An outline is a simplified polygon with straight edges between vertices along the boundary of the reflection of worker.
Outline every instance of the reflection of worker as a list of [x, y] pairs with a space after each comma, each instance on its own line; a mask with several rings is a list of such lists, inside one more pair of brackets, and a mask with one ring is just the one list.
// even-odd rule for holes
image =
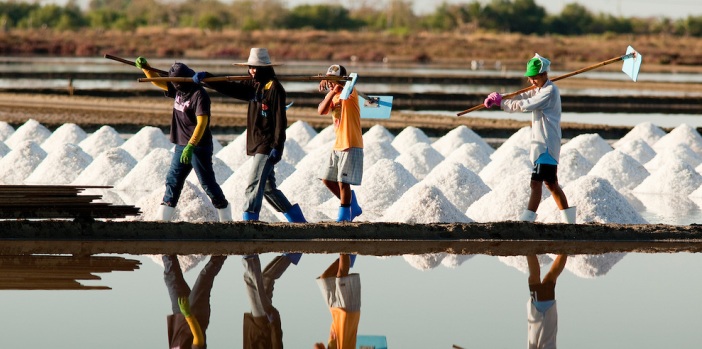
[[[356, 348], [356, 343], [357, 331], [360, 319], [361, 293], [360, 274], [349, 274], [350, 262], [349, 254], [341, 254], [339, 258], [332, 263], [317, 280], [324, 299], [331, 312], [332, 320], [327, 348], [339, 349]], [[319, 349], [325, 349], [324, 343], [316, 343], [314, 348]]]
[[251, 312], [244, 314], [243, 327], [243, 348], [250, 349], [270, 349], [283, 348], [281, 321], [279, 312], [272, 304], [273, 291], [275, 282], [287, 269], [291, 263], [297, 264], [301, 253], [291, 253], [275, 257], [266, 267], [262, 273], [259, 255], [251, 255], [243, 258], [243, 263], [245, 268], [244, 279], [246, 285], [251, 306]]
[[169, 348], [200, 349], [207, 347], [205, 333], [209, 324], [211, 310], [210, 305], [210, 296], [214, 280], [227, 257], [223, 256], [212, 256], [199, 275], [191, 291], [185, 280], [177, 256], [173, 255], [163, 255], [164, 279], [170, 296], [173, 314], [167, 317]]
[[555, 296], [555, 292], [556, 280], [566, 266], [567, 255], [558, 255], [552, 265], [549, 271], [541, 281], [540, 275], [540, 266], [536, 255], [528, 255], [527, 259], [529, 271], [528, 283], [531, 297], [527, 305], [528, 323], [528, 349], [556, 349], [557, 323], [558, 317]]

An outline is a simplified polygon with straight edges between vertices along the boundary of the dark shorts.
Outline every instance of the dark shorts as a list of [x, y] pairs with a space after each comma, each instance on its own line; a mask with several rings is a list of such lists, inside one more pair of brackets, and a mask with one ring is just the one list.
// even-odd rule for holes
[[557, 165], [539, 164], [535, 164], [534, 169], [533, 167], [532, 173], [531, 180], [545, 182], [549, 183], [553, 183], [557, 182]]

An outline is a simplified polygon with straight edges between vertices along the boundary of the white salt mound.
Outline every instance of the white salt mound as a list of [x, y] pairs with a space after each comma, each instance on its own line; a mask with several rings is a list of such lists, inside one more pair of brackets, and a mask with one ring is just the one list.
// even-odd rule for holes
[[434, 167], [444, 160], [444, 157], [437, 151], [428, 144], [420, 142], [412, 146], [404, 152], [401, 152], [401, 155], [397, 157], [395, 161], [401, 164], [419, 180], [423, 179]]
[[654, 158], [656, 154], [652, 147], [645, 141], [641, 139], [633, 139], [623, 143], [619, 143], [615, 149], [619, 151], [632, 157], [640, 163], [645, 164]]
[[137, 164], [136, 160], [127, 152], [123, 149], [119, 148], [113, 148], [103, 152], [86, 167], [81, 173], [72, 183], [74, 185], [86, 185], [113, 186], [122, 180]]
[[624, 258], [627, 253], [608, 253], [600, 255], [578, 255], [568, 256], [566, 268], [575, 275], [582, 278], [595, 278], [604, 275], [611, 270], [614, 265]]
[[[176, 222], [180, 221], [187, 222], [213, 222], [218, 220], [218, 216], [216, 211], [209, 198], [197, 185], [186, 181], [175, 209], [172, 221]], [[158, 209], [163, 199], [164, 192], [160, 190], [155, 190], [140, 198], [135, 205], [141, 208], [142, 214], [132, 220], [154, 221], [157, 220], [157, 215]]]
[[401, 131], [394, 139], [391, 144], [397, 149], [400, 154], [404, 153], [414, 146], [416, 144], [421, 143], [429, 145], [431, 142], [430, 138], [420, 129], [413, 126], [408, 126]]
[[137, 161], [141, 161], [145, 156], [155, 149], [159, 148], [169, 150], [174, 146], [159, 128], [149, 126], [145, 126], [120, 146], [130, 153]]
[[439, 139], [432, 143], [432, 147], [445, 157], [447, 156], [462, 145], [468, 143], [474, 143], [483, 148], [487, 153], [491, 154], [495, 150], [486, 143], [481, 137], [465, 125], [461, 125], [453, 129]]
[[624, 144], [630, 141], [635, 140], [641, 140], [645, 142], [651, 147], [667, 133], [659, 127], [655, 125], [650, 122], [645, 122], [637, 125], [623, 137], [614, 143], [613, 144], [613, 148], [618, 148]]
[[446, 267], [451, 269], [456, 268], [461, 265], [466, 261], [472, 258], [475, 255], [463, 255], [451, 254], [447, 254], [443, 259], [441, 262], [442, 265]]
[[684, 162], [695, 168], [701, 164], [702, 164], [702, 156], [699, 155], [686, 144], [682, 143], [676, 144], [661, 150], [656, 156], [643, 166], [650, 172], [654, 172], [660, 168], [663, 168], [669, 165], [671, 161], [677, 161]]
[[308, 144], [310, 140], [314, 138], [318, 134], [306, 121], [299, 120], [288, 126], [286, 130], [286, 139], [290, 139], [294, 140], [303, 148]]
[[287, 139], [285, 143], [283, 153], [282, 160], [294, 166], [303, 158], [308, 154], [304, 150], [294, 139]]
[[364, 143], [372, 141], [385, 142], [392, 143], [395, 137], [388, 129], [381, 125], [377, 124], [366, 131], [363, 136]]
[[671, 148], [678, 144], [685, 144], [691, 148], [695, 153], [702, 153], [702, 137], [692, 126], [685, 124], [681, 124], [675, 128], [669, 133], [656, 142], [653, 146], [653, 149], [658, 153], [662, 153], [666, 148]]
[[57, 128], [41, 145], [44, 150], [49, 154], [55, 150], [58, 149], [64, 144], [68, 143], [77, 145], [87, 137], [87, 135], [85, 131], [77, 125], [72, 123], [66, 123]]
[[[329, 190], [318, 178], [319, 168], [302, 168], [298, 166], [296, 171], [293, 173], [279, 185], [279, 189], [283, 192], [292, 204], [298, 203], [302, 209], [308, 221], [312, 221], [312, 216], [319, 217], [312, 212], [316, 212], [318, 206], [333, 197]], [[326, 215], [321, 216], [326, 218]]]
[[[202, 255], [178, 255], [179, 264], [183, 273], [184, 273], [192, 269], [196, 266], [202, 261], [206, 259], [206, 256]], [[163, 267], [162, 255], [149, 255], [149, 258], [157, 264]]]
[[667, 162], [665, 167], [659, 168], [632, 190], [636, 193], [665, 194], [678, 195], [687, 196], [702, 185], [702, 175], [695, 171], [693, 167], [687, 163], [679, 160], [672, 160]]
[[561, 153], [571, 148], [575, 148], [589, 161], [594, 164], [605, 154], [613, 149], [602, 137], [597, 134], [582, 134], [573, 138], [561, 147]]
[[440, 265], [442, 261], [446, 255], [445, 253], [430, 253], [432, 254], [412, 255], [403, 255], [403, 258], [408, 264], [416, 269], [423, 271], [433, 269]]
[[531, 138], [531, 128], [532, 127], [528, 126], [523, 127], [513, 134], [493, 152], [490, 156], [491, 159], [496, 159], [502, 157], [504, 152], [512, 152], [511, 148], [515, 147], [523, 149], [528, 152], [530, 148]]
[[317, 175], [319, 175], [322, 168], [328, 166], [329, 159], [332, 149], [334, 140], [314, 148], [315, 149], [310, 148], [306, 156], [301, 159], [295, 166], [296, 168], [300, 169], [304, 168], [310, 170], [316, 171]]
[[[531, 169], [526, 169], [518, 173], [504, 176], [498, 184], [491, 191], [484, 195], [470, 206], [466, 211], [466, 215], [477, 222], [494, 222], [510, 220], [517, 220], [527, 205], [530, 195], [530, 183]], [[548, 190], [543, 191], [548, 192]]]
[[[220, 159], [213, 156], [212, 159], [213, 166], [213, 170], [215, 174], [216, 182], [218, 183], [222, 183], [228, 179], [233, 173], [232, 169], [228, 166]], [[193, 169], [188, 176], [186, 180], [191, 182], [195, 184], [199, 184], [200, 182], [194, 169]]]
[[388, 159], [382, 159], [364, 171], [363, 182], [361, 186], [355, 190], [359, 203], [363, 209], [363, 214], [357, 220], [371, 221], [383, 215], [386, 209], [399, 199], [406, 191], [418, 182], [416, 178], [406, 169], [400, 164]]
[[236, 138], [213, 156], [221, 160], [235, 172], [243, 163], [247, 161], [249, 157], [246, 150], [246, 135], [247, 134], [243, 133]]
[[28, 119], [22, 126], [18, 127], [14, 133], [5, 141], [5, 144], [12, 149], [13, 149], [26, 140], [33, 141], [39, 144], [43, 143], [51, 134], [50, 130], [33, 119]]
[[87, 136], [84, 140], [79, 143], [79, 145], [83, 150], [94, 158], [95, 158], [103, 152], [116, 147], [120, 147], [124, 142], [124, 141], [118, 132], [110, 126], [105, 125], [93, 133]]
[[561, 152], [558, 167], [558, 175], [557, 173], [559, 184], [562, 186], [587, 174], [591, 170], [593, 166], [577, 149], [572, 148]]
[[0, 141], [5, 142], [15, 131], [13, 127], [8, 123], [3, 121], [0, 121]]
[[477, 174], [469, 170], [462, 165], [457, 163], [447, 163], [443, 162], [433, 169], [421, 182], [439, 188], [449, 201], [461, 212], [465, 212], [471, 204], [490, 191], [490, 189]]
[[0, 183], [8, 185], [19, 185], [24, 184], [25, 179], [30, 176], [37, 167], [47, 156], [46, 152], [34, 141], [28, 140], [18, 144], [8, 153], [0, 159]]
[[86, 153], [78, 146], [74, 144], [63, 144], [47, 156], [25, 180], [26, 184], [52, 184], [56, 185], [63, 184], [70, 184], [92, 161], [92, 157]]
[[439, 189], [434, 186], [424, 184], [420, 182], [411, 188], [386, 210], [384, 215], [376, 221], [383, 222], [394, 222], [415, 224], [432, 223], [449, 223], [454, 222], [469, 223], [473, 221], [456, 208], [444, 195]]
[[528, 151], [524, 149], [516, 147], [512, 147], [509, 151], [505, 151], [500, 158], [495, 158], [482, 169], [478, 174], [485, 183], [492, 188], [494, 188], [507, 176], [513, 174], [520, 173], [526, 170], [531, 171], [533, 166], [530, 160]]
[[[610, 182], [599, 177], [587, 175], [568, 184], [563, 189], [570, 206], [577, 206], [576, 223], [591, 223], [645, 224], [647, 223], [630, 203], [614, 188]], [[537, 212], [541, 221], [548, 223], [562, 222], [559, 210], [556, 205], [554, 200], [550, 199], [541, 202]]]
[[160, 192], [165, 186], [165, 181], [170, 165], [173, 152], [163, 148], [155, 148], [141, 160], [135, 166], [115, 187], [116, 190], [131, 192], [149, 192], [158, 188]]
[[[241, 221], [243, 218], [242, 214], [245, 208], [246, 201], [245, 192], [250, 174], [251, 167], [253, 163], [253, 157], [250, 157], [247, 161], [242, 164], [229, 178], [220, 185], [227, 199], [232, 210], [232, 216], [234, 221]], [[259, 214], [259, 220], [269, 222], [276, 222], [280, 220], [267, 208], [266, 200], [264, 198], [261, 210]], [[279, 185], [282, 181], [278, 179], [278, 171], [280, 166], [276, 166], [276, 185]]]
[[623, 153], [617, 150], [613, 150], [605, 155], [596, 163], [588, 174], [592, 176], [597, 176], [608, 180], [618, 191], [626, 190], [630, 190], [639, 185], [645, 178], [649, 176], [649, 172], [640, 163], [630, 156]]
[[325, 128], [321, 131], [305, 145], [304, 144], [303, 148], [307, 153], [314, 152], [317, 148], [321, 147], [325, 147], [326, 149], [331, 150], [331, 146], [326, 145], [336, 140], [336, 136], [334, 126], [330, 125]]
[[0, 158], [5, 156], [5, 155], [11, 151], [11, 150], [4, 142], [0, 141]]
[[449, 162], [455, 162], [460, 164], [477, 174], [491, 161], [490, 155], [482, 148], [478, 145], [474, 143], [466, 143], [457, 148], [446, 157], [442, 163]]
[[363, 158], [363, 168], [366, 169], [372, 166], [380, 160], [385, 159], [392, 160], [396, 158], [400, 155], [398, 151], [392, 146], [390, 142], [386, 140], [380, 141], [373, 140], [371, 141], [364, 141]]

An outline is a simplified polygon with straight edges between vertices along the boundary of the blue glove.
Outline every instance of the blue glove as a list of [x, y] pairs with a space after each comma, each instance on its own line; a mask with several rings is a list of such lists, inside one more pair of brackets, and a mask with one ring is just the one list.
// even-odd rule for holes
[[205, 72], [197, 72], [192, 78], [193, 82], [197, 84], [201, 84], [203, 79], [207, 77], [207, 73]]
[[135, 60], [135, 64], [137, 68], [144, 69], [149, 67], [149, 64], [146, 58], [141, 56], [140, 56]]
[[282, 156], [282, 152], [279, 152], [276, 148], [272, 149], [269, 155], [269, 160], [274, 164], [276, 164], [281, 160]]
[[180, 162], [184, 164], [189, 164], [191, 163], [192, 155], [194, 149], [194, 145], [188, 143], [183, 150], [180, 158]]

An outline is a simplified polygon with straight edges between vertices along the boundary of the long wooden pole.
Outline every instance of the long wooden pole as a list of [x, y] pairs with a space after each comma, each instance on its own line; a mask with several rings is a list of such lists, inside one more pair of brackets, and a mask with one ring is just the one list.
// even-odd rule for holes
[[[296, 76], [292, 75], [290, 76], [275, 76], [281, 81], [314, 81], [329, 80], [340, 81], [342, 80], [347, 81], [351, 78], [344, 76], [345, 77], [325, 76]], [[137, 82], [178, 82], [182, 83], [193, 82], [192, 78], [186, 77], [153, 77], [149, 78], [139, 78]], [[253, 79], [248, 75], [244, 76], [217, 76], [201, 79], [204, 82], [240, 81]]]
[[[607, 60], [584, 68], [550, 79], [552, 81], [557, 81], [563, 79], [585, 72], [626, 59], [635, 57], [636, 53], [635, 51], [628, 54], [613, 58]], [[502, 99], [510, 99], [520, 94], [535, 88], [533, 85], [522, 89], [502, 96]], [[471, 112], [485, 108], [486, 107], [482, 104], [473, 107], [457, 113], [457, 116], [461, 116]]]
[[[104, 57], [105, 58], [120, 62], [126, 64], [131, 65], [136, 67], [136, 63], [113, 55], [107, 54], [105, 54]], [[168, 75], [168, 72], [155, 68], [149, 66], [149, 67], [143, 69], [146, 69], [150, 71], [155, 72], [161, 75]]]

